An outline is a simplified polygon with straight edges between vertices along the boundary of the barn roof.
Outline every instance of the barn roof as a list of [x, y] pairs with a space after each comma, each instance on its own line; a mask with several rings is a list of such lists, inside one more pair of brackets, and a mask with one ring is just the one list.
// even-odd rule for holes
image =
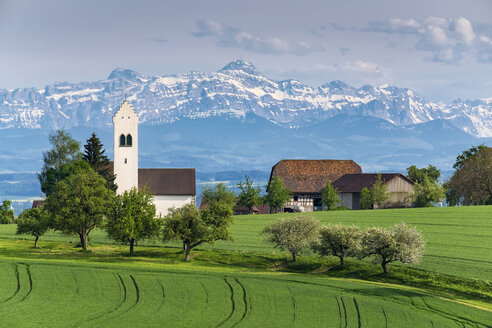
[[[346, 174], [341, 177], [332, 183], [332, 186], [340, 192], [360, 192], [364, 187], [370, 189], [377, 180], [377, 173], [368, 173], [364, 174], [360, 173], [361, 174]], [[415, 183], [404, 175], [399, 173], [381, 173], [381, 179], [384, 185], [385, 184], [396, 177], [400, 177], [408, 182], [413, 185]]]
[[154, 195], [196, 195], [195, 168], [154, 168], [152, 169], [138, 169], [138, 189], [141, 190], [146, 186], [149, 188], [149, 192]]
[[293, 192], [304, 193], [320, 193], [325, 186], [327, 181], [334, 181], [343, 175], [349, 173], [361, 173], [362, 171], [360, 166], [352, 160], [338, 160], [327, 159], [323, 160], [282, 160], [272, 167], [270, 181], [275, 175], [281, 178], [285, 186]]

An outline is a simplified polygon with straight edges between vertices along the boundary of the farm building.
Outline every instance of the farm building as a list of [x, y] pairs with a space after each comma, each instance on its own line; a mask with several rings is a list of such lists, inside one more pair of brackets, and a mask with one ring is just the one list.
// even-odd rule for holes
[[361, 173], [362, 169], [357, 163], [352, 160], [336, 160], [327, 159], [323, 160], [282, 160], [273, 166], [271, 172], [270, 181], [276, 176], [282, 179], [284, 186], [292, 191], [292, 198], [285, 206], [284, 211], [307, 211], [322, 210], [321, 195], [327, 181], [334, 181], [346, 174], [353, 173]]
[[[284, 211], [315, 211], [323, 209], [321, 195], [328, 180], [340, 193], [341, 205], [353, 209], [359, 209], [360, 192], [364, 187], [371, 188], [377, 178], [377, 174], [363, 174], [360, 166], [352, 160], [282, 160], [272, 167], [270, 181], [276, 176], [282, 179], [284, 186], [292, 191], [292, 198], [284, 207]], [[408, 197], [413, 191], [413, 181], [399, 173], [381, 173], [383, 183], [387, 188], [391, 198], [385, 203], [384, 207], [398, 207], [410, 205]]]
[[[363, 188], [371, 188], [377, 180], [377, 174], [373, 173], [368, 173], [364, 174], [360, 173], [358, 174], [346, 174], [333, 182], [332, 186], [338, 190], [341, 201], [341, 205], [355, 210], [359, 209], [360, 193]], [[386, 187], [390, 197], [382, 207], [406, 207], [411, 205], [409, 197], [413, 190], [414, 182], [402, 174], [398, 173], [381, 173], [381, 180]]]
[[141, 169], [138, 166], [138, 116], [130, 104], [125, 100], [113, 117], [114, 137], [114, 159], [113, 166], [116, 177], [115, 182], [118, 186], [117, 193], [121, 194], [125, 191], [129, 190], [133, 187], [137, 187], [141, 191], [145, 186], [153, 196], [156, 209], [156, 216], [165, 216], [171, 207], [180, 207], [187, 203], [195, 203], [196, 193], [195, 172], [194, 168], [177, 169], [171, 168], [163, 168]]

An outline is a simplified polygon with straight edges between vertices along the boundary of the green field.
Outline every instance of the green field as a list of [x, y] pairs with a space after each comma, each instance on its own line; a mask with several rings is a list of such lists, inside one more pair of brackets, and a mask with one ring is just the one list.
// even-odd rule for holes
[[[10, 327], [229, 327], [320, 327], [492, 327], [492, 207], [478, 207], [322, 212], [311, 214], [325, 224], [339, 222], [362, 226], [390, 226], [401, 221], [417, 226], [428, 243], [422, 263], [409, 269], [402, 265], [391, 266], [388, 278], [379, 273], [381, 269], [367, 262], [349, 261], [346, 271], [336, 269], [336, 259], [321, 260], [311, 255], [302, 256], [299, 265], [286, 264], [287, 254], [272, 249], [259, 234], [263, 227], [282, 215], [237, 216], [232, 230], [235, 242], [220, 242], [213, 246], [205, 246], [195, 252], [193, 261], [185, 264], [177, 244], [164, 246], [159, 240], [140, 243], [133, 258], [127, 258], [127, 247], [115, 245], [105, 238], [103, 230], [91, 234], [91, 252], [85, 253], [74, 247], [78, 239], [50, 233], [40, 239], [40, 249], [33, 249], [29, 236], [15, 236], [15, 225], [0, 225], [0, 302], [1, 326]], [[401, 283], [421, 288], [395, 285], [387, 282]], [[353, 277], [372, 280], [380, 282], [362, 281]], [[401, 279], [407, 275], [414, 280]]]
[[0, 311], [2, 326], [7, 327], [147, 327], [152, 326], [175, 327], [407, 327], [492, 327], [492, 317], [491, 313], [415, 291], [359, 282], [295, 274], [251, 274], [191, 271], [187, 270], [160, 270], [144, 268], [106, 267], [91, 265], [51, 263], [2, 261], [0, 265], [2, 284], [0, 288]]

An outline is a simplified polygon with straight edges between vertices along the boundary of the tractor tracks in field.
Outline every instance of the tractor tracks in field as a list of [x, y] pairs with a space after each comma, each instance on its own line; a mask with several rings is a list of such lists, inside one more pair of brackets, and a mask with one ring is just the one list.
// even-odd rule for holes
[[[231, 307], [231, 311], [225, 320], [219, 323], [216, 327], [221, 327], [230, 322], [238, 311], [238, 305], [236, 299], [235, 301], [236, 296], [233, 285], [230, 283], [232, 282], [238, 285], [242, 293], [242, 300], [244, 308], [242, 312], [241, 316], [238, 321], [232, 324], [231, 327], [235, 327], [239, 324], [246, 318], [248, 314], [248, 310], [251, 306], [251, 301], [248, 294], [247, 294], [245, 286], [236, 278], [230, 282], [225, 276], [223, 279], [227, 286], [230, 292]], [[249, 298], [249, 303], [248, 301]]]
[[[85, 321], [80, 323], [77, 327], [92, 327], [100, 325], [103, 325], [105, 321], [111, 320], [122, 315], [122, 314], [126, 314], [138, 305], [140, 301], [140, 289], [137, 283], [137, 281], [133, 275], [128, 275], [128, 280], [130, 281], [125, 282], [126, 279], [120, 274], [115, 272], [113, 275], [119, 287], [120, 293], [120, 300], [117, 305], [107, 311], [93, 317]], [[130, 301], [132, 298], [136, 298], [134, 300]], [[133, 286], [133, 288], [129, 287]]]
[[31, 272], [30, 265], [23, 263], [13, 263], [14, 274], [16, 281], [16, 285], [15, 290], [12, 295], [1, 301], [0, 303], [19, 303], [24, 301], [31, 295], [33, 288], [33, 281]]

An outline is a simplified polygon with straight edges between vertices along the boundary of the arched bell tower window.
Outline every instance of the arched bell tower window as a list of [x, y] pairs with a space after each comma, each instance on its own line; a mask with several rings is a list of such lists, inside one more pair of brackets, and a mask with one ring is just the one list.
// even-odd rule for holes
[[125, 146], [126, 144], [125, 140], [125, 136], [122, 134], [120, 137], [120, 146]]
[[130, 146], [128, 147], [132, 146], [132, 138], [131, 134], [128, 134], [126, 138], [126, 146]]

